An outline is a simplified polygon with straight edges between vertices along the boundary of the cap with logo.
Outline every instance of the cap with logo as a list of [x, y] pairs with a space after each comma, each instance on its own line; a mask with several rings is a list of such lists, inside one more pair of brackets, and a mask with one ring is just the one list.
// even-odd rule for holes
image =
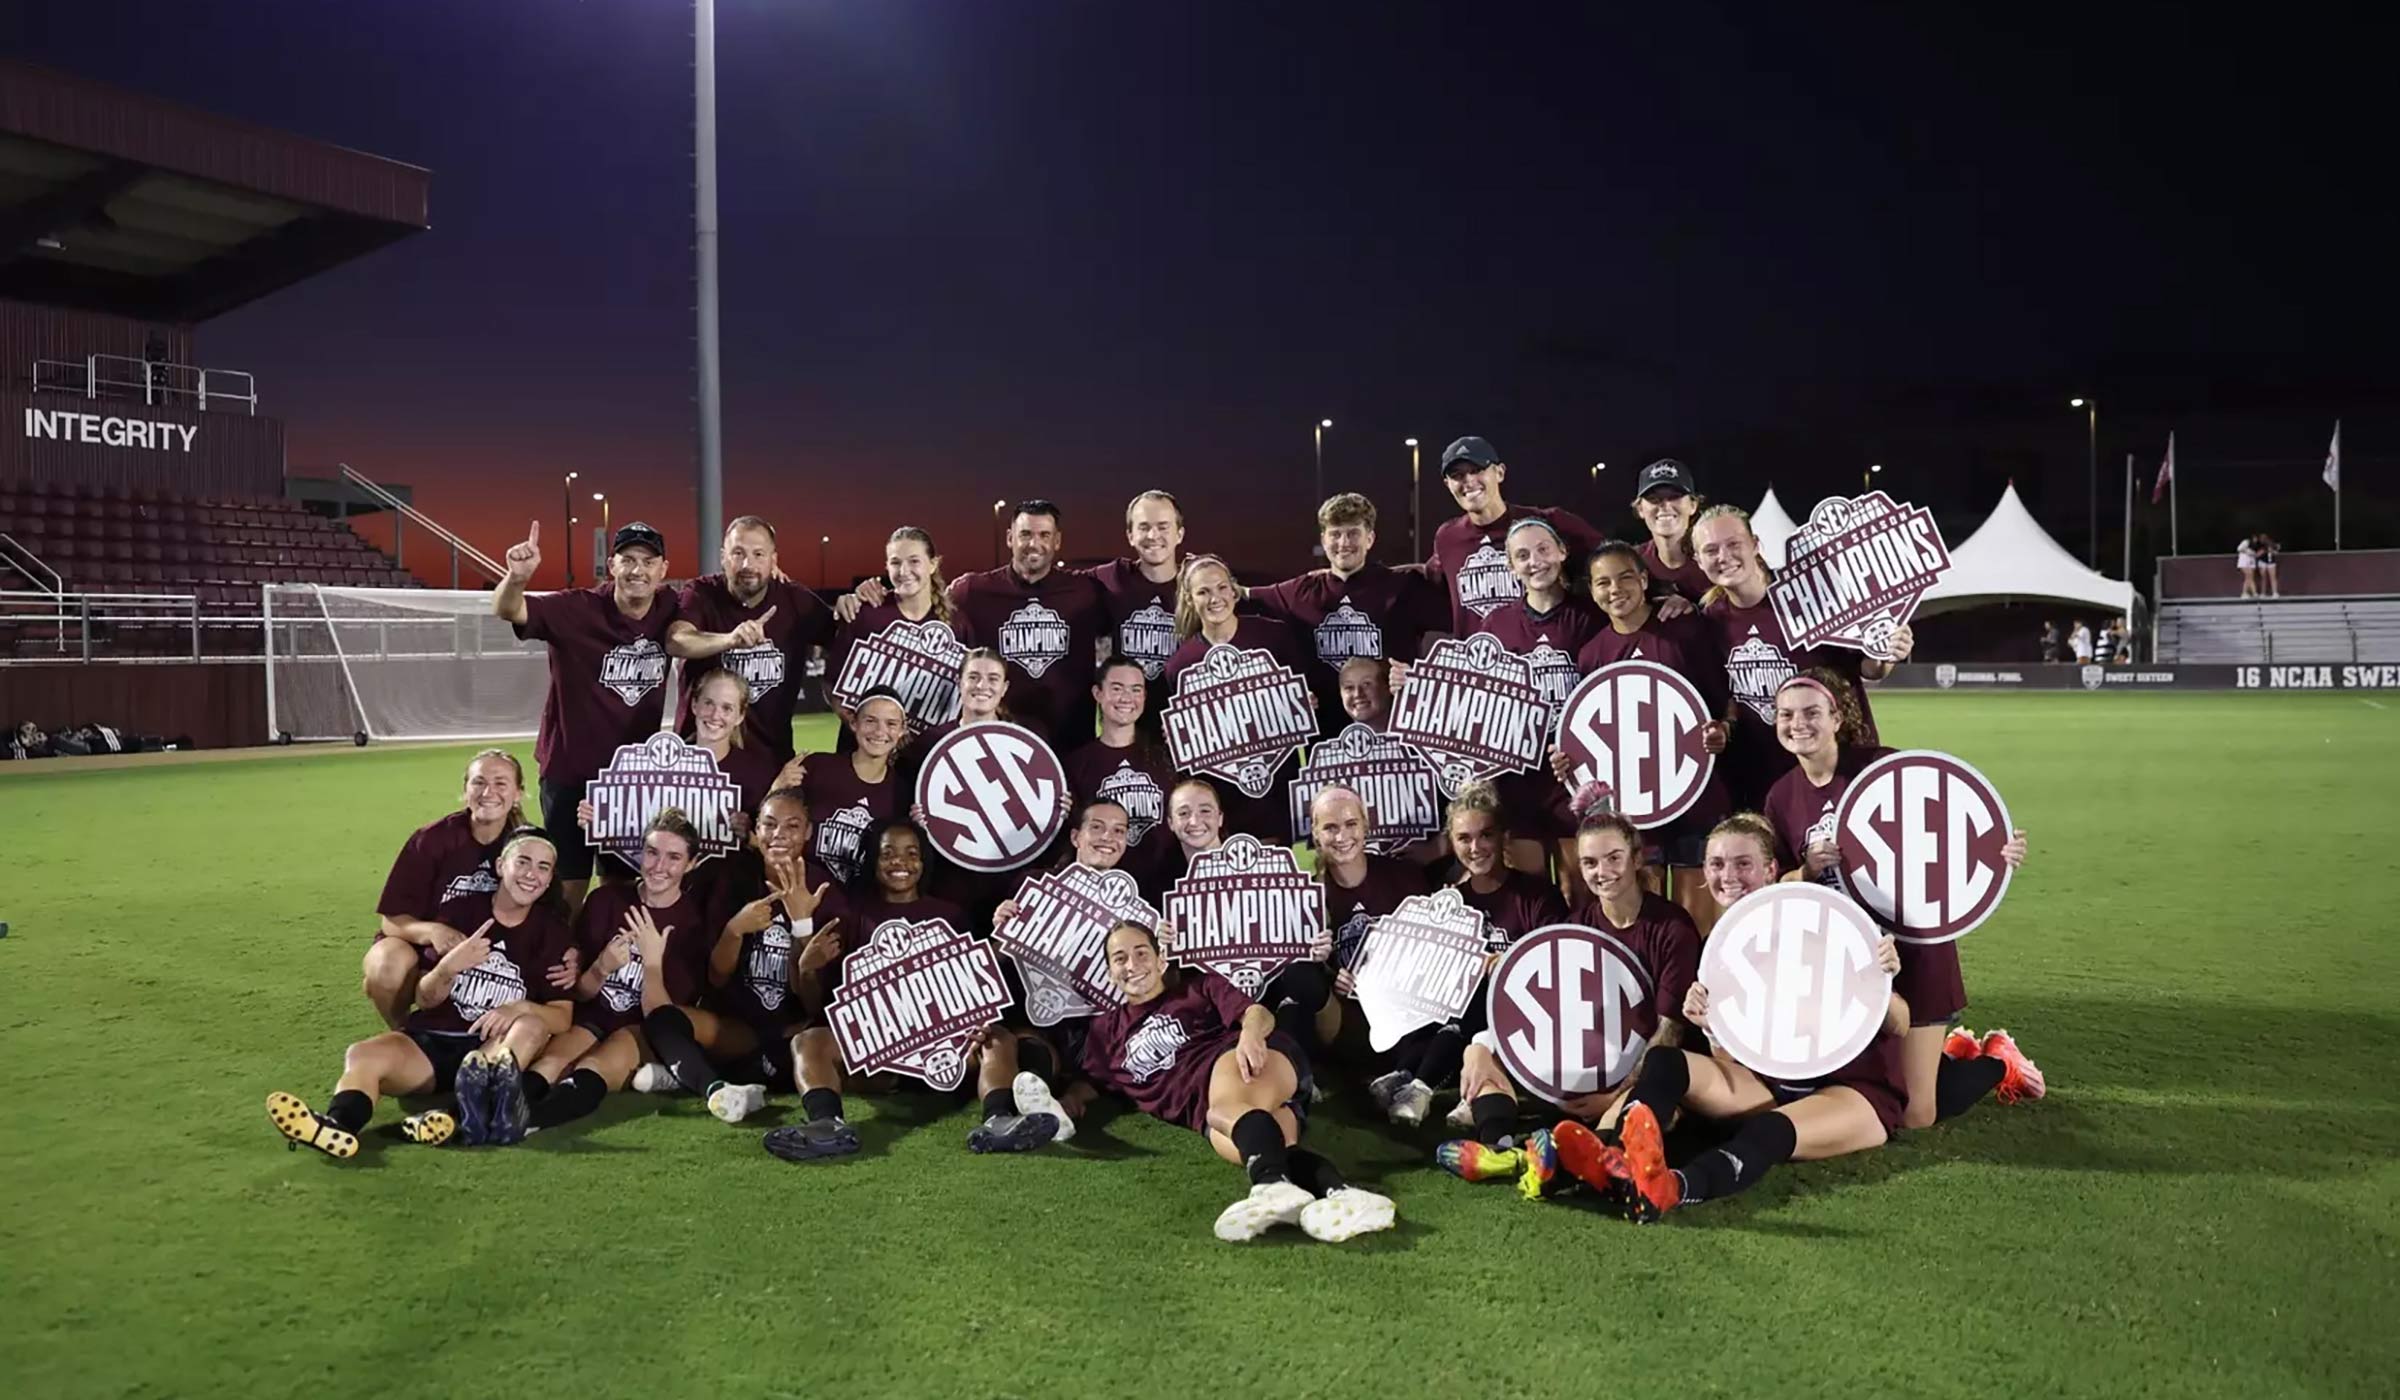
[[1654, 490], [1671, 489], [1686, 495], [1698, 495], [1697, 483], [1689, 468], [1677, 459], [1663, 458], [1646, 466], [1637, 477], [1636, 501], [1642, 498]]
[[611, 554], [620, 553], [631, 547], [647, 548], [655, 557], [664, 558], [667, 552], [663, 535], [654, 527], [646, 522], [634, 521], [615, 529], [611, 544]]
[[1463, 462], [1468, 464], [1468, 470], [1479, 470], [1498, 464], [1501, 459], [1495, 448], [1485, 439], [1475, 436], [1464, 436], [1451, 443], [1445, 450], [1441, 459], [1442, 473], [1447, 476], [1455, 464]]

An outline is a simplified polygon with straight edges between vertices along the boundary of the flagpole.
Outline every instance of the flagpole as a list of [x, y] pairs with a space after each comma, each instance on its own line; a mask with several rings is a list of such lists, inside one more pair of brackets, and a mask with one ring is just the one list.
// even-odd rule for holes
[[2331, 457], [2334, 479], [2335, 510], [2334, 515], [2334, 548], [2337, 553], [2341, 550], [2341, 518], [2341, 475], [2339, 461], [2340, 439], [2340, 420], [2336, 422]]
[[[2179, 557], [2179, 504], [2180, 472], [2171, 470], [2169, 476], [2170, 536], [2170, 556]], [[2172, 463], [2174, 452], [2174, 433], [2170, 433], [2169, 458]]]
[[2125, 501], [2123, 559], [2123, 577], [2130, 583], [2132, 579], [2131, 562], [2133, 533], [2132, 526], [2132, 516], [2134, 485], [2134, 453], [2127, 452], [2125, 462]]

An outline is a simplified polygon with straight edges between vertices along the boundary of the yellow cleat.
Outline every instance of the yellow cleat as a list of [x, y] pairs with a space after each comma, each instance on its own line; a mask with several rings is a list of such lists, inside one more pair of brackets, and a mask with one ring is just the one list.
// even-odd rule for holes
[[355, 1136], [322, 1118], [295, 1096], [275, 1091], [267, 1096], [266, 1106], [271, 1122], [293, 1147], [306, 1145], [337, 1159], [349, 1159], [357, 1153], [358, 1141]]
[[402, 1122], [401, 1131], [408, 1140], [422, 1145], [437, 1146], [448, 1141], [457, 1132], [457, 1123], [452, 1114], [436, 1109], [408, 1116]]

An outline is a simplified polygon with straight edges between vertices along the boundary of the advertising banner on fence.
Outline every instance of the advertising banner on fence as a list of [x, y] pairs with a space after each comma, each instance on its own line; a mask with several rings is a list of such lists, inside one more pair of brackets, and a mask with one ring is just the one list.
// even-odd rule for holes
[[1423, 754], [1405, 741], [1362, 724], [1351, 724], [1339, 734], [1311, 746], [1296, 777], [1287, 785], [1291, 830], [1306, 840], [1311, 829], [1309, 807], [1319, 789], [1331, 784], [1358, 791], [1365, 804], [1369, 829], [1368, 848], [1371, 853], [1390, 855], [1441, 830], [1442, 798], [1435, 769]]
[[1859, 650], [1884, 661], [1891, 659], [1892, 633], [1912, 618], [1924, 594], [1952, 565], [1930, 511], [1894, 501], [1879, 489], [1854, 498], [1830, 497], [1818, 503], [1807, 521], [1788, 539], [1785, 565], [1777, 571], [1768, 595], [1788, 643], [1794, 649], [1831, 644]]
[[585, 788], [584, 799], [593, 809], [587, 830], [591, 845], [638, 869], [646, 825], [661, 810], [670, 806], [681, 810], [699, 831], [701, 841], [694, 861], [731, 853], [740, 847], [734, 821], [742, 806], [739, 785], [720, 769], [712, 753], [662, 730], [637, 744], [622, 745]]
[[996, 1023], [1013, 1002], [996, 957], [985, 940], [953, 930], [945, 920], [936, 919], [918, 923], [891, 919], [873, 930], [870, 941], [844, 958], [842, 982], [829, 1007], [829, 1022], [845, 1067], [857, 1075], [891, 1071], [911, 1075], [940, 1090], [955, 1090], [965, 1077], [965, 1049], [979, 1031]]
[[2337, 662], [2325, 663], [2235, 664], [2157, 663], [2127, 666], [1970, 663], [1900, 664], [1880, 685], [1886, 688], [1955, 690], [2018, 689], [2113, 691], [2177, 689], [2188, 690], [2400, 691], [2400, 663]]
[[1368, 1021], [1370, 1046], [1379, 1052], [1388, 1050], [1411, 1030], [1456, 1019], [1470, 1003], [1483, 976], [1486, 959], [1486, 918], [1481, 912], [1464, 904], [1457, 888], [1443, 888], [1429, 895], [1414, 895], [1402, 900], [1392, 913], [1376, 920], [1365, 939], [1352, 970], [1356, 998]]
[[1725, 911], [1703, 945], [1698, 980], [1708, 988], [1708, 1033], [1713, 1043], [1759, 1075], [1782, 1081], [1808, 1080], [1832, 1073], [1865, 1049], [1879, 1029], [1888, 1006], [1892, 977], [1878, 966], [1874, 950], [1882, 934], [1866, 911], [1845, 896], [1813, 883], [1777, 883], [1744, 896]]
[[1220, 974], [1253, 999], [1282, 965], [1305, 956], [1326, 927], [1324, 889], [1315, 876], [1301, 870], [1292, 851], [1286, 846], [1266, 846], [1250, 835], [1235, 835], [1217, 849], [1200, 854], [1164, 897], [1161, 913], [1174, 927], [1172, 954], [1174, 960]]
[[1617, 1086], [1630, 1074], [1648, 1040], [1657, 1031], [1652, 981], [1637, 955], [1613, 935], [1586, 926], [1560, 924], [1533, 930], [1508, 948], [1490, 974], [1487, 996], [1488, 1021], [1500, 1058], [1514, 1083], [1555, 1104]]
[[1485, 632], [1466, 639], [1449, 638], [1433, 643], [1421, 660], [1411, 665], [1393, 703], [1389, 733], [1414, 745], [1435, 765], [1444, 797], [1453, 797], [1470, 780], [1536, 768], [1545, 760], [1553, 719], [1526, 658], [1506, 650], [1496, 637]]
[[2009, 815], [1995, 787], [1975, 768], [1952, 755], [1924, 750], [1905, 750], [1874, 760], [1850, 782], [1832, 816], [1839, 872], [1850, 893], [1904, 943], [1931, 944], [1952, 941], [1975, 929], [1997, 908], [2013, 874], [2001, 852], [2010, 835]]
[[1025, 880], [1016, 897], [1020, 912], [995, 930], [991, 941], [1016, 963], [1025, 988], [1028, 1018], [1041, 1027], [1091, 1015], [1124, 1002], [1106, 970], [1105, 937], [1119, 920], [1134, 919], [1156, 930], [1159, 913], [1142, 899], [1132, 876], [1120, 870], [1099, 871], [1073, 864], [1063, 871], [1039, 874]]
[[990, 874], [1021, 868], [1049, 847], [1064, 827], [1070, 795], [1062, 766], [1047, 742], [1030, 730], [1004, 721], [958, 727], [934, 743], [926, 755], [915, 786], [914, 805], [924, 811], [926, 838], [943, 857], [966, 869]]
[[1704, 749], [1705, 730], [1712, 718], [1701, 692], [1678, 672], [1652, 661], [1615, 662], [1591, 673], [1568, 696], [1562, 709], [1558, 744], [1574, 764], [1568, 787], [1573, 792], [1594, 781], [1610, 785], [1617, 810], [1638, 828], [1648, 830], [1674, 821], [1700, 799], [1712, 774], [1716, 757]]
[[1252, 799], [1271, 792], [1277, 772], [1298, 748], [1316, 736], [1316, 703], [1305, 681], [1266, 651], [1218, 644], [1176, 677], [1174, 697], [1161, 713], [1162, 730], [1177, 770], [1222, 777]]
[[949, 625], [930, 617], [922, 622], [896, 621], [851, 647], [830, 689], [843, 709], [854, 708], [865, 694], [878, 687], [888, 687], [899, 695], [913, 735], [957, 718], [960, 706], [959, 679], [965, 651]]

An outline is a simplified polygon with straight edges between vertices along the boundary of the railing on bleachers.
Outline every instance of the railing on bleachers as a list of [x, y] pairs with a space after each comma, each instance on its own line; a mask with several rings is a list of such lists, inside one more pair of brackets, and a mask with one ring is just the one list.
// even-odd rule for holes
[[139, 400], [146, 404], [194, 407], [201, 411], [241, 411], [255, 416], [257, 405], [254, 377], [248, 372], [96, 353], [80, 361], [37, 359], [33, 362], [32, 386], [37, 393], [57, 392], [90, 399]]
[[2400, 662], [2400, 596], [2266, 600], [2170, 600], [2159, 612], [2156, 659], [2163, 662], [2257, 664], [2316, 662]]

